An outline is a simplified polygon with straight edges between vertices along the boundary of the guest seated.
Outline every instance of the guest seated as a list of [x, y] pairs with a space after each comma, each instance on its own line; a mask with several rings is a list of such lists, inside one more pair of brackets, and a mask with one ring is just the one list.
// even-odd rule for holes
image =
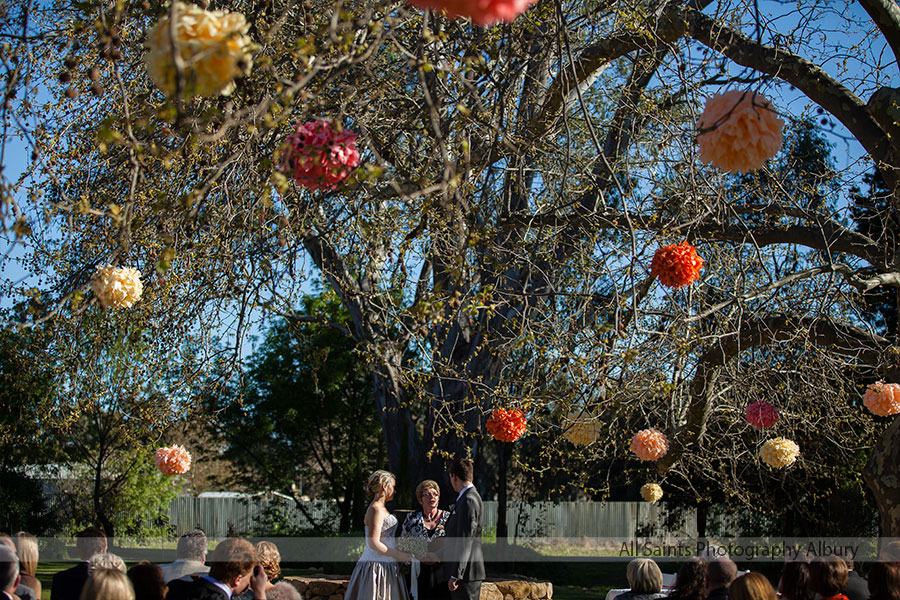
[[[40, 600], [34, 589], [28, 586], [21, 581], [21, 563], [19, 569], [19, 574], [20, 580], [14, 591], [14, 595], [21, 600]], [[15, 544], [10, 536], [5, 533], [0, 533], [0, 546], [4, 547], [10, 550], [16, 558], [18, 561], [19, 559]]]
[[682, 565], [678, 572], [673, 586], [670, 590], [667, 597], [670, 600], [704, 600], [706, 596], [706, 582], [707, 562], [701, 558], [695, 557]]
[[84, 585], [79, 600], [135, 600], [135, 594], [132, 585], [124, 571], [99, 567], [91, 575]]
[[728, 587], [728, 595], [730, 600], [777, 600], [776, 592], [766, 577], [758, 573], [748, 572], [734, 580]]
[[264, 570], [258, 564], [258, 553], [250, 542], [242, 538], [229, 538], [218, 545], [212, 554], [209, 574], [196, 577], [189, 581], [178, 579], [170, 582], [166, 600], [230, 600], [234, 594], [243, 594], [248, 588], [252, 590], [254, 600], [266, 600], [267, 577]]
[[653, 560], [646, 558], [637, 558], [628, 563], [626, 570], [626, 576], [631, 590], [617, 596], [615, 600], [652, 600], [666, 596], [661, 593], [663, 581], [661, 570]]
[[870, 600], [900, 600], [900, 563], [896, 562], [876, 562], [870, 568], [868, 572], [868, 589], [870, 596]]
[[135, 592], [135, 600], [164, 600], [168, 591], [168, 587], [163, 577], [160, 567], [147, 561], [142, 561], [129, 569], [127, 573], [128, 577], [131, 581]]
[[14, 600], [15, 596], [13, 594], [20, 581], [19, 572], [19, 562], [14, 552], [8, 548], [5, 544], [0, 544], [0, 598], [7, 600]]
[[34, 590], [36, 599], [41, 599], [42, 587], [41, 583], [36, 576], [36, 570], [39, 558], [39, 549], [37, 541], [34, 535], [21, 531], [16, 534], [16, 543], [17, 551], [20, 563], [20, 575], [22, 584]]
[[778, 590], [782, 600], [814, 600], [815, 593], [812, 589], [810, 575], [809, 564], [804, 561], [792, 561], [784, 563]]
[[293, 585], [287, 582], [281, 581], [283, 582], [276, 583], [272, 588], [267, 591], [267, 600], [303, 600], [303, 598]]
[[417, 581], [419, 597], [430, 600], [449, 600], [451, 596], [442, 566], [436, 559], [446, 533], [445, 529], [450, 513], [439, 509], [440, 486], [434, 480], [424, 480], [415, 488], [415, 496], [422, 509], [407, 516], [401, 527], [401, 539], [420, 539], [428, 554], [421, 558], [420, 572]]
[[81, 562], [72, 568], [57, 573], [53, 575], [50, 600], [78, 600], [83, 587], [89, 576], [89, 570], [88, 561], [93, 554], [105, 553], [107, 549], [107, 542], [104, 532], [95, 527], [89, 527], [76, 534], [76, 546]]
[[[262, 541], [257, 544], [256, 548], [259, 559], [259, 564], [263, 569], [266, 574], [268, 580], [267, 591], [271, 590], [276, 585], [272, 582], [279, 577], [281, 572], [280, 565], [280, 553], [277, 547], [274, 543], [266, 541]], [[253, 600], [253, 591], [249, 589], [239, 596], [235, 596], [234, 600]]]
[[90, 557], [88, 561], [89, 568], [89, 572], [92, 573], [96, 570], [101, 569], [109, 569], [116, 570], [122, 573], [126, 573], [126, 567], [123, 559], [119, 556], [115, 554], [106, 552], [96, 554]]
[[707, 593], [706, 600], [726, 600], [729, 595], [729, 586], [737, 575], [737, 566], [730, 558], [718, 558], [708, 563], [706, 578], [706, 589]]
[[810, 565], [810, 570], [813, 590], [820, 595], [822, 600], [847, 600], [845, 592], [849, 576], [847, 565], [840, 557], [832, 556], [822, 556], [813, 560]]
[[171, 563], [160, 565], [164, 578], [167, 583], [175, 579], [186, 578], [191, 575], [208, 573], [209, 569], [205, 564], [208, 546], [207, 538], [202, 530], [197, 529], [183, 534], [178, 541], [176, 551], [176, 560]]
[[848, 569], [848, 583], [844, 594], [851, 600], [866, 600], [869, 596], [867, 580], [861, 576], [855, 569], [855, 564], [853, 559], [849, 557], [845, 559]]

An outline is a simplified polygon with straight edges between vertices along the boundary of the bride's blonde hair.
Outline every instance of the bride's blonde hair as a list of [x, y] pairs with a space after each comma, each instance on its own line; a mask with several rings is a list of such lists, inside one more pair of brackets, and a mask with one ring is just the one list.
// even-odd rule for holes
[[367, 483], [367, 491], [371, 499], [373, 499], [383, 492], [384, 487], [390, 482], [392, 481], [396, 482], [396, 477], [391, 472], [383, 470], [375, 470], [369, 477]]

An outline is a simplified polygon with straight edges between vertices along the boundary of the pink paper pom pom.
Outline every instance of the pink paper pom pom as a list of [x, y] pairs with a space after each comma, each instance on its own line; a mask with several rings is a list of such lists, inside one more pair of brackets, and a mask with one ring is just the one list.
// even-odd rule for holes
[[501, 21], [511, 22], [519, 15], [526, 11], [529, 6], [537, 0], [409, 0], [410, 5], [445, 12], [448, 18], [454, 19], [459, 18], [470, 18], [475, 23], [482, 26], [489, 26]]
[[285, 139], [286, 148], [282, 156], [281, 169], [297, 183], [312, 191], [321, 189], [333, 190], [350, 174], [351, 170], [360, 164], [360, 156], [356, 146], [357, 133], [347, 130], [337, 131], [329, 121], [319, 120], [296, 125], [295, 131]]
[[191, 463], [191, 456], [182, 445], [174, 445], [171, 447], [164, 447], [160, 448], [155, 451], [155, 464], [164, 475], [176, 475], [185, 473], [190, 469]]
[[764, 401], [757, 401], [747, 406], [745, 410], [745, 416], [747, 421], [753, 426], [761, 429], [770, 427], [776, 423], [780, 416], [778, 410], [772, 405]]
[[768, 99], [761, 95], [738, 90], [733, 90], [707, 99], [703, 113], [698, 122], [700, 154], [700, 159], [728, 172], [747, 172], [761, 168], [766, 160], [772, 157], [781, 149], [783, 141], [782, 132], [784, 121], [778, 118]]
[[882, 382], [878, 382], [869, 386], [866, 391], [863, 400], [865, 405], [869, 411], [878, 416], [888, 416], [900, 413], [900, 384], [892, 383], [886, 384]]
[[662, 457], [668, 452], [669, 446], [666, 436], [662, 433], [655, 429], [645, 429], [638, 432], [633, 438], [631, 444], [631, 451], [640, 459], [646, 461], [655, 461]]

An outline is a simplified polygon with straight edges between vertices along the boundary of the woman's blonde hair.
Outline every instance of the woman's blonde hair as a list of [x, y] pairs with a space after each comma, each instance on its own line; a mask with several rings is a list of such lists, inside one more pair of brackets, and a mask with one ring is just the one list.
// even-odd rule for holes
[[256, 549], [259, 556], [259, 564], [265, 572], [269, 581], [276, 579], [281, 574], [280, 563], [281, 556], [278, 548], [274, 543], [266, 541], [262, 541], [257, 544]]
[[21, 531], [16, 534], [16, 540], [17, 551], [21, 566], [21, 572], [34, 577], [36, 573], [36, 569], [39, 558], [39, 549], [36, 537], [32, 534]]
[[97, 568], [84, 585], [80, 595], [80, 600], [135, 600], [134, 590], [130, 581], [125, 573], [116, 569]]
[[369, 476], [367, 483], [367, 491], [370, 497], [374, 499], [375, 498], [382, 493], [385, 486], [392, 481], [397, 481], [394, 475], [388, 471], [382, 470], [377, 470]]
[[427, 490], [431, 489], [437, 491], [440, 496], [440, 488], [437, 482], [433, 480], [424, 480], [418, 484], [415, 490], [415, 498], [421, 501], [422, 496]]
[[663, 584], [663, 580], [661, 571], [658, 566], [653, 560], [646, 558], [637, 558], [628, 563], [626, 570], [626, 576], [632, 591], [639, 594], [656, 593], [660, 592]]
[[776, 600], [777, 596], [773, 587], [767, 578], [759, 573], [749, 572], [735, 579], [728, 587], [728, 594], [729, 600]]

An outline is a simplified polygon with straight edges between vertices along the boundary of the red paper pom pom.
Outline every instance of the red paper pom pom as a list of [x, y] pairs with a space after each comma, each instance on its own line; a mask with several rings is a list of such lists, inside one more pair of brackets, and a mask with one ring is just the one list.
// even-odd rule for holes
[[518, 409], [505, 409], [499, 408], [492, 411], [486, 425], [487, 430], [498, 440], [504, 442], [513, 442], [520, 438], [524, 433], [527, 427], [527, 420], [522, 410]]
[[656, 251], [651, 263], [651, 275], [656, 276], [664, 285], [674, 288], [679, 288], [690, 284], [699, 278], [699, 273], [704, 261], [697, 255], [695, 247], [686, 242], [679, 244], [666, 245]]
[[439, 12], [443, 11], [448, 18], [469, 18], [478, 25], [488, 26], [501, 21], [511, 22], [520, 14], [526, 11], [529, 6], [537, 0], [409, 0], [410, 4], [422, 8], [428, 8]]
[[632, 438], [631, 449], [639, 459], [647, 461], [655, 461], [662, 457], [668, 452], [669, 446], [667, 438], [663, 433], [655, 429], [646, 429], [640, 431]]
[[770, 427], [778, 421], [780, 415], [777, 409], [772, 405], [764, 401], [757, 401], [747, 406], [745, 410], [745, 416], [748, 422], [753, 426], [761, 429]]
[[356, 145], [357, 134], [348, 130], [337, 131], [328, 121], [318, 120], [296, 125], [295, 131], [286, 138], [286, 147], [282, 156], [281, 169], [297, 183], [313, 191], [320, 189], [333, 190], [350, 174], [351, 170], [360, 164], [360, 157]]

